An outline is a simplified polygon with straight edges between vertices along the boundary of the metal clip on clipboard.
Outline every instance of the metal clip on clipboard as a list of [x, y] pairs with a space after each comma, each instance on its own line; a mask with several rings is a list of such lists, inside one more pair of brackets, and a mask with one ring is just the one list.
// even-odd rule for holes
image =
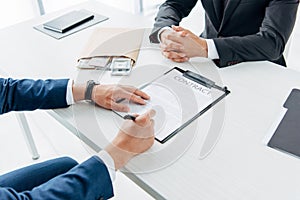
[[207, 78], [202, 76], [199, 74], [197, 74], [188, 70], [184, 72], [183, 71], [183, 76], [192, 80], [207, 87], [208, 88], [215, 88], [225, 92], [227, 95], [229, 92], [229, 90], [228, 92], [227, 87], [223, 87], [223, 88], [215, 84], [215, 82]]

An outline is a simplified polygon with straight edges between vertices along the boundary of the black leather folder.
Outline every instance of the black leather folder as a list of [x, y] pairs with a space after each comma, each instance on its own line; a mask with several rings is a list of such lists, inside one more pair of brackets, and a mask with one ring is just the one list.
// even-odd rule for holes
[[279, 124], [272, 137], [268, 143], [268, 146], [279, 150], [285, 152], [295, 155], [299, 157], [300, 157], [300, 90], [298, 89], [293, 89], [285, 102], [283, 106], [287, 109], [287, 111]]

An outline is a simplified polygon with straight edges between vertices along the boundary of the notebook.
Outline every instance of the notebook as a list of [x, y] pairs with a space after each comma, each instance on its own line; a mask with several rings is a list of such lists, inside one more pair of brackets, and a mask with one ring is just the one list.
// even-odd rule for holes
[[56, 39], [61, 39], [67, 36], [71, 35], [89, 27], [101, 22], [108, 20], [108, 17], [92, 12], [88, 10], [82, 9], [83, 10], [72, 11], [70, 12], [55, 18], [42, 24], [37, 25], [33, 27], [35, 29], [39, 31]]
[[77, 11], [72, 11], [54, 19], [43, 24], [43, 27], [47, 29], [61, 33], [64, 33], [73, 28], [90, 20], [94, 18], [94, 15], [91, 13], [84, 10], [75, 10]]

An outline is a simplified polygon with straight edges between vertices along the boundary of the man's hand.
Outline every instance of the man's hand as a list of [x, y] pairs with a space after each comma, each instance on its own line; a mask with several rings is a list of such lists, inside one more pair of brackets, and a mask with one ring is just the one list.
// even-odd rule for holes
[[208, 53], [207, 46], [207, 44], [205, 40], [199, 37], [190, 31], [181, 27], [177, 26], [172, 26], [173, 31], [169, 30], [165, 30], [161, 33], [160, 38], [161, 36], [161, 48], [163, 55], [172, 60], [176, 62], [184, 62], [193, 57], [207, 57]]
[[183, 53], [180, 52], [184, 49], [184, 48], [182, 44], [171, 39], [172, 38], [179, 38], [181, 37], [181, 33], [166, 29], [160, 34], [160, 38], [161, 42], [160, 44], [161, 50], [163, 55], [169, 59], [170, 59], [176, 62], [184, 62], [189, 60], [189, 58]]
[[98, 85], [93, 88], [92, 97], [92, 99], [95, 103], [104, 108], [123, 112], [127, 112], [129, 111], [129, 107], [123, 104], [119, 103], [118, 104], [118, 100], [123, 99], [127, 99], [136, 103], [143, 105], [147, 102], [143, 101], [146, 100], [150, 99], [150, 98], [147, 94], [136, 88], [131, 86], [109, 85]]
[[[108, 109], [112, 109], [118, 111], [127, 112], [129, 111], [129, 107], [121, 103], [118, 103], [118, 100], [123, 99], [127, 99], [136, 103], [144, 105], [146, 102], [143, 100], [147, 100], [151, 98], [145, 93], [132, 86], [110, 85], [97, 85], [93, 88], [92, 95], [92, 100], [98, 105], [104, 108]], [[85, 85], [73, 85], [73, 93], [74, 101], [76, 102], [82, 100], [84, 100], [84, 95], [86, 87]]]
[[113, 159], [115, 164], [115, 169], [117, 170], [121, 168], [132, 158], [137, 155], [146, 151], [153, 145], [154, 141], [154, 123], [153, 118], [155, 114], [155, 110], [149, 110], [148, 112], [142, 115], [136, 117], [135, 121], [130, 120], [126, 120], [122, 126], [118, 134], [111, 144], [106, 147], [105, 149], [110, 155]]

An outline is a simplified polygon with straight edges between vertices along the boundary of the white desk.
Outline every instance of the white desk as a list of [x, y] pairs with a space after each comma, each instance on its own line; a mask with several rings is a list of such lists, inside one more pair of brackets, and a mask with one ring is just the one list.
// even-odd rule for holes
[[[286, 98], [293, 87], [300, 87], [300, 73], [268, 62], [262, 62], [244, 63], [223, 69], [217, 69], [211, 62], [204, 59], [195, 59], [191, 62], [202, 73], [209, 77], [219, 76], [214, 72], [218, 72], [223, 82], [231, 91], [225, 102], [226, 113], [221, 136], [212, 152], [204, 159], [200, 160], [199, 156], [205, 134], [209, 128], [208, 123], [213, 112], [211, 110], [190, 126], [185, 129], [181, 135], [190, 135], [189, 131], [198, 126], [196, 137], [191, 140], [191, 145], [186, 150], [182, 156], [169, 165], [159, 169], [146, 173], [127, 174], [131, 179], [157, 199], [203, 199], [207, 200], [226, 199], [230, 200], [237, 199], [300, 199], [300, 172], [300, 160], [267, 147], [262, 142], [273, 122], [277, 119]], [[1, 67], [15, 77], [22, 78], [76, 77], [79, 73], [74, 66], [77, 58], [93, 29], [91, 28], [58, 41], [32, 29], [33, 25], [38, 24], [54, 15], [51, 15], [23, 23], [0, 31], [0, 42], [2, 58], [0, 62]], [[69, 108], [50, 111], [51, 115], [76, 134], [97, 151], [106, 144], [106, 138], [99, 134], [100, 130], [105, 133], [107, 137], [116, 133], [117, 129], [114, 122], [115, 118], [110, 111], [92, 107], [88, 104], [82, 103]], [[93, 1], [80, 6], [108, 16], [111, 19], [97, 26], [120, 26], [151, 27], [151, 23], [147, 21], [113, 9], [109, 10], [106, 6]], [[155, 76], [161, 72], [153, 66], [158, 64], [172, 67], [174, 63], [164, 59], [156, 49], [148, 48], [141, 51], [135, 72], [142, 68], [151, 76]], [[151, 170], [151, 166], [157, 166], [166, 159], [165, 155], [158, 153], [145, 159], [138, 157], [127, 166], [128, 171], [136, 171]], [[100, 71], [85, 72], [78, 78], [88, 74], [90, 78], [99, 77]], [[106, 74], [101, 81], [105, 83], [118, 81]], [[136, 84], [146, 81], [132, 78], [125, 81]], [[176, 64], [183, 68], [188, 68], [189, 64]], [[168, 147], [176, 149], [171, 141]], [[156, 143], [154, 148], [160, 148]], [[151, 45], [147, 47], [155, 47]], [[150, 65], [146, 67], [142, 65]]]

